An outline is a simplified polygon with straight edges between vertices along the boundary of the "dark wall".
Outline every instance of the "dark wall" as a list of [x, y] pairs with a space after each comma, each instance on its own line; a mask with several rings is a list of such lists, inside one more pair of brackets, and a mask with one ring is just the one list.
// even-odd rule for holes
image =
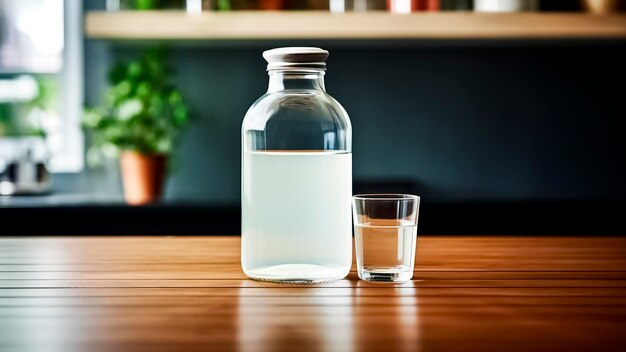
[[[328, 92], [343, 104], [350, 115], [353, 126], [354, 177], [357, 191], [378, 191], [393, 187], [390, 183], [401, 181], [407, 191], [414, 191], [434, 202], [601, 199], [626, 197], [624, 155], [626, 148], [621, 121], [625, 117], [623, 84], [626, 80], [626, 56], [623, 43], [609, 42], [550, 43], [542, 42], [512, 43], [437, 43], [402, 45], [324, 43], [331, 50], [326, 81]], [[178, 167], [168, 184], [167, 194], [170, 199], [206, 201], [235, 204], [239, 202], [240, 158], [240, 126], [247, 107], [266, 90], [267, 78], [261, 52], [278, 44], [264, 43], [242, 45], [230, 44], [178, 45], [170, 50], [170, 60], [176, 71], [176, 80], [189, 104], [200, 115], [187, 132], [180, 147]], [[106, 70], [111, 62], [137, 54], [137, 45], [120, 45], [87, 41], [86, 53], [87, 101], [95, 103], [104, 86]], [[116, 178], [115, 170], [111, 170], [111, 177]]]
[[[198, 118], [188, 129], [180, 146], [175, 171], [168, 183], [167, 198], [175, 200], [238, 205], [240, 189], [240, 126], [247, 107], [266, 90], [267, 77], [261, 51], [280, 45], [319, 45], [330, 50], [326, 83], [328, 92], [343, 104], [350, 115], [353, 126], [353, 169], [356, 192], [402, 191], [419, 193], [429, 202], [454, 203], [478, 200], [486, 202], [623, 200], [626, 196], [626, 156], [626, 141], [622, 121], [625, 117], [626, 41], [587, 41], [573, 42], [544, 41], [460, 42], [441, 41], [408, 43], [298, 42], [176, 44], [170, 51], [171, 62], [176, 71], [176, 81]], [[86, 102], [96, 104], [106, 84], [106, 73], [112, 62], [136, 55], [147, 44], [127, 43], [119, 44], [87, 40], [85, 47]], [[64, 191], [75, 188], [96, 193], [122, 193], [115, 162], [106, 170], [86, 170], [87, 177], [59, 179], [56, 185]], [[85, 10], [103, 9], [104, 0], [85, 1]]]

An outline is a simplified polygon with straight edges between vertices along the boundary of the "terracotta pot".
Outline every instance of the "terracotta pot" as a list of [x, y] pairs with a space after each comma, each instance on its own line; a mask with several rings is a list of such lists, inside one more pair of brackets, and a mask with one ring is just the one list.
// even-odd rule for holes
[[590, 13], [599, 14], [605, 14], [619, 11], [620, 6], [623, 1], [619, 0], [581, 0], [584, 9]]
[[151, 203], [159, 200], [161, 196], [164, 182], [167, 158], [165, 155], [147, 155], [131, 151], [123, 151], [120, 157], [120, 165], [125, 198], [128, 204], [137, 205]]

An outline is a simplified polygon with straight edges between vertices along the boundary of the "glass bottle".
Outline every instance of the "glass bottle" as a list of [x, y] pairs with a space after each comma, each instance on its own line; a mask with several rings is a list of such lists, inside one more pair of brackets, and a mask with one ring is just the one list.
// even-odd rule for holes
[[269, 90], [251, 106], [244, 119], [242, 129], [242, 231], [241, 262], [244, 273], [252, 279], [268, 281], [298, 283], [313, 283], [343, 279], [351, 268], [351, 207], [350, 200], [352, 191], [351, 126], [348, 115], [341, 105], [326, 92], [324, 82], [327, 51], [317, 48], [289, 47], [266, 51], [262, 54], [268, 62]]

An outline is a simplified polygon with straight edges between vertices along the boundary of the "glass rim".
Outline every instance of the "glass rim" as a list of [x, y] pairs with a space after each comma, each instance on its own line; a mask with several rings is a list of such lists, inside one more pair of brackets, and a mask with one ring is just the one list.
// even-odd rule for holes
[[415, 201], [419, 201], [420, 197], [416, 195], [406, 194], [380, 193], [382, 194], [360, 194], [352, 196], [353, 200], [363, 200], [386, 201], [408, 201], [410, 200]]

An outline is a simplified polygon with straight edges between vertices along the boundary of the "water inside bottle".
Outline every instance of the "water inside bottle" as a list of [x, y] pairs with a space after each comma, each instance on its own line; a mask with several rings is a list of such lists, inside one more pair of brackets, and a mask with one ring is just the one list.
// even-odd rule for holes
[[288, 282], [319, 282], [336, 280], [347, 276], [351, 266], [351, 213], [350, 209], [351, 185], [351, 154], [344, 151], [244, 151], [242, 199], [242, 267], [247, 276], [255, 279]]

